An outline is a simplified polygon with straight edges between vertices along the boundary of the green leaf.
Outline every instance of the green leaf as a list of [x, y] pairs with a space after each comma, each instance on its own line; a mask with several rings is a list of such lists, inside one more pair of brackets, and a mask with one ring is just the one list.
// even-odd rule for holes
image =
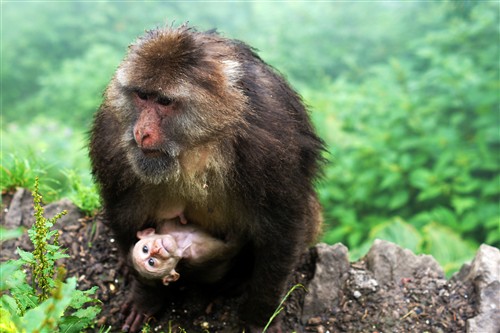
[[22, 266], [22, 262], [18, 260], [11, 260], [0, 264], [0, 291], [7, 290], [23, 282], [22, 278], [14, 280], [8, 278], [13, 276], [16, 271]]
[[363, 237], [363, 232], [362, 234], [361, 230], [354, 230], [354, 231], [348, 234], [347, 237], [348, 246], [352, 248], [352, 247], [356, 247], [359, 246]]
[[30, 264], [33, 263], [34, 259], [33, 254], [30, 252], [25, 251], [19, 248], [17, 248], [16, 252], [18, 253], [22, 261], [23, 260], [26, 264]]
[[1, 307], [0, 308], [0, 332], [5, 333], [19, 333], [17, 328], [14, 322], [11, 317], [11, 315], [5, 308]]
[[62, 283], [55, 292], [59, 295], [56, 297], [51, 297], [46, 300], [36, 307], [26, 312], [26, 314], [23, 319], [24, 328], [29, 332], [37, 330], [41, 332], [53, 332], [57, 326], [57, 324], [69, 305], [76, 287], [76, 278], [73, 277], [68, 279], [66, 283]]
[[396, 218], [392, 220], [376, 226], [370, 231], [370, 240], [380, 239], [392, 242], [417, 253], [421, 251], [422, 237], [415, 227], [400, 218]]
[[404, 191], [398, 191], [397, 193], [393, 194], [393, 195], [389, 202], [388, 207], [392, 210], [400, 208], [406, 205], [409, 199], [409, 195], [408, 192]]
[[446, 225], [450, 227], [457, 228], [458, 230], [459, 226], [455, 213], [451, 210], [447, 208], [441, 206], [437, 206], [430, 212], [431, 214], [432, 222], [435, 222], [442, 225]]
[[96, 306], [89, 306], [84, 309], [80, 309], [74, 312], [70, 315], [65, 315], [61, 320], [59, 327], [60, 332], [69, 333], [76, 333], [80, 332], [87, 327], [93, 323], [96, 317], [101, 311], [100, 307]]
[[496, 176], [495, 178], [485, 184], [484, 184], [483, 190], [484, 195], [492, 196], [500, 194], [500, 176]]
[[382, 190], [385, 190], [392, 187], [400, 182], [402, 178], [400, 173], [396, 172], [388, 172], [383, 179], [379, 187], [381, 191]]
[[96, 292], [97, 288], [98, 290], [97, 286], [95, 286], [90, 289], [85, 291], [76, 290], [76, 291], [71, 302], [71, 307], [76, 308], [74, 309], [79, 309], [83, 307], [83, 305], [89, 302], [99, 302], [89, 296], [92, 295]]
[[425, 189], [429, 187], [430, 185], [430, 180], [432, 176], [432, 175], [429, 170], [423, 169], [419, 169], [412, 171], [410, 174], [410, 183], [415, 187], [421, 189]]
[[5, 294], [0, 298], [0, 307], [1, 309], [5, 309], [10, 315], [11, 320], [13, 321], [16, 326], [16, 327], [20, 327], [20, 318], [18, 314], [20, 310], [16, 301], [12, 296]]
[[425, 244], [425, 252], [433, 256], [442, 266], [448, 276], [464, 263], [471, 260], [474, 257], [477, 246], [470, 243], [462, 239], [458, 233], [447, 227], [435, 223], [431, 223], [424, 227], [423, 232]]
[[489, 231], [487, 236], [486, 243], [491, 245], [498, 244], [500, 243], [500, 215], [497, 215], [493, 216], [489, 219], [485, 221], [485, 225]]
[[442, 190], [440, 187], [433, 185], [435, 186], [430, 186], [426, 188], [425, 188], [418, 194], [417, 199], [420, 202], [431, 200], [439, 198], [442, 194]]
[[23, 228], [9, 229], [4, 228], [6, 227], [0, 226], [0, 242], [20, 237], [23, 233]]
[[19, 303], [19, 305], [23, 307], [21, 310], [29, 309], [37, 306], [38, 302], [37, 298], [33, 289], [26, 281], [26, 273], [21, 270], [17, 270], [9, 277], [7, 279], [6, 283], [10, 290], [12, 295], [15, 296]]
[[352, 231], [352, 227], [348, 225], [345, 225], [341, 226], [335, 227], [325, 233], [322, 239], [325, 243], [329, 244], [333, 244], [339, 242], [340, 242]]
[[453, 206], [458, 214], [460, 215], [464, 213], [467, 210], [474, 207], [477, 203], [477, 199], [471, 197], [453, 196], [451, 200]]

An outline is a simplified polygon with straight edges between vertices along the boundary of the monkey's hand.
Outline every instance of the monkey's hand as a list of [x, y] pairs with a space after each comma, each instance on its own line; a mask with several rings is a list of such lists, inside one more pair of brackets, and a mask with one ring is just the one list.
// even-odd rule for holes
[[132, 293], [120, 310], [120, 315], [123, 321], [123, 326], [121, 327], [121, 331], [134, 333], [140, 331], [143, 324], [159, 311], [163, 305], [164, 298], [162, 297], [163, 293], [153, 286], [145, 285], [135, 279], [133, 284]]
[[124, 306], [122, 309], [122, 313], [124, 312], [128, 312], [128, 316], [127, 316], [123, 325], [121, 329], [124, 332], [138, 332], [148, 316], [140, 311], [130, 300]]

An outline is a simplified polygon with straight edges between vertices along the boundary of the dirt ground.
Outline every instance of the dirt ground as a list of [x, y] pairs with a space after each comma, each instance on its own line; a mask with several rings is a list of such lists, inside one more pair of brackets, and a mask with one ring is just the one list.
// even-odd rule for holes
[[[368, 332], [372, 333], [391, 332], [465, 332], [465, 321], [477, 313], [477, 298], [472, 283], [465, 284], [459, 281], [447, 280], [434, 274], [423, 274], [408, 277], [397, 283], [379, 283], [377, 290], [360, 295], [352, 290], [353, 279], [352, 272], [367, 271], [366, 263], [362, 260], [351, 265], [346, 282], [338, 298], [325, 305], [325, 311], [302, 319], [302, 309], [307, 291], [301, 288], [296, 289], [287, 300], [281, 319], [284, 332]], [[69, 259], [62, 260], [60, 264], [65, 266], [69, 276], [77, 276], [80, 289], [87, 289], [95, 285], [99, 287], [96, 297], [103, 303], [97, 326], [88, 332], [98, 332], [100, 326], [112, 326], [112, 332], [119, 332], [120, 322], [119, 311], [125, 300], [130, 286], [119, 263], [118, 252], [110, 232], [98, 215], [91, 218], [74, 218], [55, 226], [60, 232], [60, 244], [68, 249]], [[229, 296], [213, 295], [199, 287], [185, 285], [156, 319], [151, 321], [151, 326], [155, 332], [230, 332], [241, 332], [237, 315], [240, 299], [238, 295]], [[304, 254], [290, 281], [290, 287], [301, 282], [306, 288], [315, 274], [316, 253], [312, 250]], [[29, 238], [25, 235], [19, 239], [2, 242], [0, 261], [17, 258], [15, 251], [17, 247], [29, 249]], [[2, 225], [12, 199], [12, 193], [3, 193], [2, 198]], [[30, 224], [23, 220], [22, 225]]]

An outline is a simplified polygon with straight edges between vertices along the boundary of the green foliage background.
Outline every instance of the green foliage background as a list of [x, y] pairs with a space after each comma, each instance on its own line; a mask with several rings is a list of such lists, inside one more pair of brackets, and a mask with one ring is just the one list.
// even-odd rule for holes
[[176, 25], [186, 21], [200, 29], [216, 28], [226, 36], [243, 40], [260, 50], [260, 56], [286, 75], [311, 107], [311, 113], [317, 128], [330, 149], [324, 178], [317, 184], [325, 214], [324, 242], [345, 242], [353, 251], [353, 257], [361, 256], [376, 237], [396, 242], [415, 251], [433, 254], [449, 272], [471, 257], [481, 242], [500, 247], [500, 181], [499, 46], [500, 6], [497, 1], [357, 2], [60, 2], [26, 2], [2, 1], [2, 116], [2, 189], [20, 182], [14, 176], [28, 165], [43, 166], [42, 184], [53, 180], [53, 188], [62, 196], [90, 182], [86, 145], [88, 128], [94, 112], [100, 104], [102, 92], [124, 54], [129, 43], [146, 30], [172, 22]]

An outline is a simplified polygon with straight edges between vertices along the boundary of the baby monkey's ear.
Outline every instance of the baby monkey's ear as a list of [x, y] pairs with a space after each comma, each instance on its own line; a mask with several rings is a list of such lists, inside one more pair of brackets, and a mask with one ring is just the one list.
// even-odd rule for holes
[[170, 273], [164, 277], [163, 277], [162, 281], [165, 286], [167, 286], [170, 282], [174, 282], [178, 280], [180, 276], [173, 268]]
[[137, 232], [136, 234], [137, 238], [141, 239], [151, 235], [154, 235], [155, 233], [155, 229], [153, 228], [146, 228], [146, 229], [138, 231]]

